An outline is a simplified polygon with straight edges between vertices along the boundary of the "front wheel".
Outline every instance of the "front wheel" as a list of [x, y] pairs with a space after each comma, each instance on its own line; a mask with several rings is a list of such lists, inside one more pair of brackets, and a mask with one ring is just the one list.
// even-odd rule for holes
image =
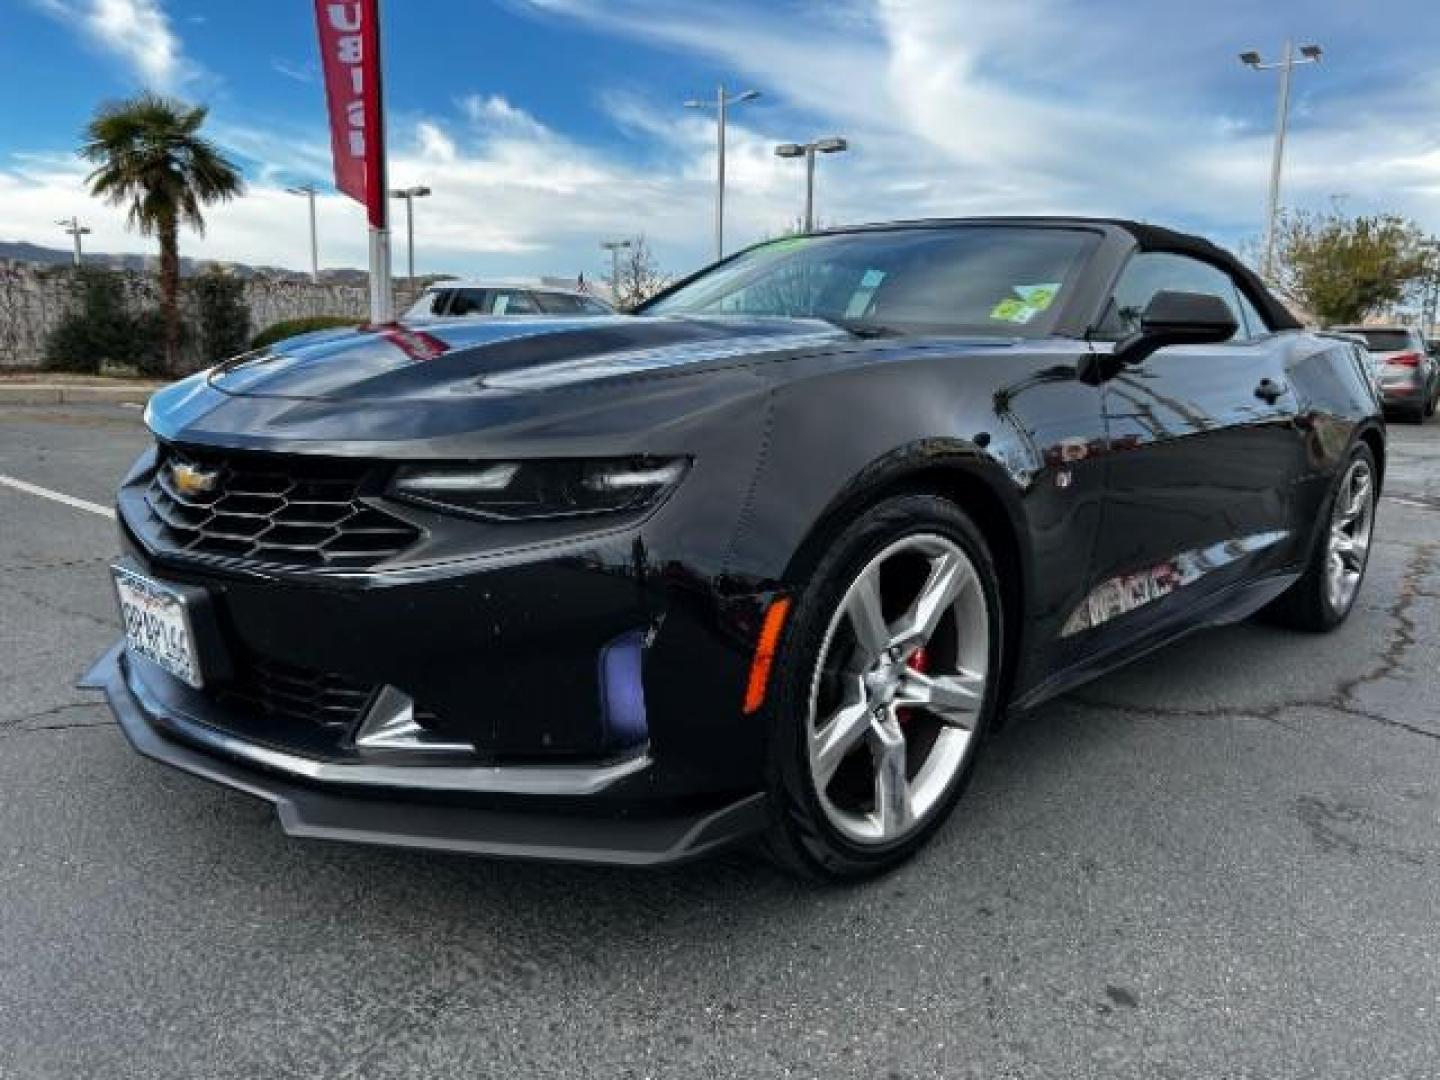
[[782, 865], [811, 876], [854, 879], [888, 870], [916, 851], [951, 812], [969, 776], [977, 748], [996, 710], [1001, 660], [1001, 600], [995, 567], [983, 535], [957, 506], [936, 496], [908, 495], [890, 499], [865, 512], [836, 538], [800, 593], [776, 680], [768, 770], [773, 812], [767, 847]]
[[1378, 496], [1374, 455], [1362, 442], [1355, 447], [1340, 471], [1325, 508], [1326, 524], [1302, 577], [1266, 611], [1273, 621], [1302, 630], [1326, 633], [1344, 621], [1355, 603], [1367, 569]]

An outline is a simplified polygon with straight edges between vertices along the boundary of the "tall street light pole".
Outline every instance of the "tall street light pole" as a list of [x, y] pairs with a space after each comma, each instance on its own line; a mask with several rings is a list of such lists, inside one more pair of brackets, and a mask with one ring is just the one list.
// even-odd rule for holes
[[313, 182], [303, 185], [285, 188], [287, 192], [299, 196], [305, 196], [308, 201], [309, 214], [311, 269], [312, 282], [319, 282], [318, 245], [316, 210], [315, 201], [317, 190]]
[[1250, 50], [1240, 54], [1240, 62], [1257, 71], [1280, 70], [1280, 80], [1268, 201], [1262, 273], [1266, 279], [1273, 280], [1276, 236], [1279, 208], [1280, 187], [1289, 104], [1292, 71], [1297, 66], [1319, 62], [1323, 52], [1321, 46], [1313, 44], [1302, 45], [1299, 49], [1300, 56], [1296, 57], [1293, 43], [1288, 40], [1284, 43], [1281, 61], [1265, 62], [1258, 51]]
[[618, 307], [619, 301], [619, 286], [620, 272], [619, 268], [620, 252], [632, 246], [632, 241], [627, 239], [601, 241], [600, 247], [610, 253], [612, 265], [611, 289], [612, 293], [612, 300]]
[[848, 141], [842, 137], [830, 137], [803, 144], [790, 143], [778, 145], [775, 149], [775, 153], [778, 157], [790, 159], [804, 157], [806, 161], [806, 186], [804, 220], [804, 232], [809, 233], [815, 230], [814, 201], [814, 183], [816, 154], [842, 152], [848, 150]]
[[64, 227], [64, 231], [73, 237], [74, 256], [73, 254], [74, 266], [79, 267], [82, 263], [82, 236], [90, 233], [91, 229], [80, 224], [76, 215], [71, 218], [58, 220], [57, 224]]
[[1436, 336], [1437, 308], [1440, 308], [1440, 239], [1432, 236], [1421, 242], [1421, 247], [1426, 251], [1428, 260], [1428, 279], [1425, 296], [1422, 306], [1422, 324], [1428, 337]]
[[717, 181], [715, 213], [716, 260], [724, 258], [724, 207], [727, 109], [731, 106], [753, 100], [761, 96], [759, 91], [749, 90], [729, 98], [724, 83], [718, 85], [715, 100], [711, 102], [700, 100], [685, 101], [685, 107], [697, 109], [715, 108], [717, 118]]
[[391, 197], [404, 200], [406, 204], [407, 220], [407, 275], [411, 303], [415, 297], [414, 241], [413, 218], [414, 199], [429, 196], [432, 190], [426, 186], [419, 185], [401, 189], [390, 190]]

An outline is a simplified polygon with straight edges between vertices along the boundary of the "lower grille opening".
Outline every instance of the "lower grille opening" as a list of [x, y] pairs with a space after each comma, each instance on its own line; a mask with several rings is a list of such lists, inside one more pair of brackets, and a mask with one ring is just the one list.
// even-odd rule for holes
[[[316, 735], [327, 735], [337, 742], [355, 727], [380, 689], [380, 684], [361, 682], [340, 674], [323, 672], [271, 658], [252, 656], [237, 665], [236, 677], [215, 691], [216, 702], [245, 718], [261, 721], [275, 732], [293, 731], [302, 741], [311, 742]], [[440, 722], [434, 712], [417, 704], [414, 718], [423, 727], [434, 731]]]

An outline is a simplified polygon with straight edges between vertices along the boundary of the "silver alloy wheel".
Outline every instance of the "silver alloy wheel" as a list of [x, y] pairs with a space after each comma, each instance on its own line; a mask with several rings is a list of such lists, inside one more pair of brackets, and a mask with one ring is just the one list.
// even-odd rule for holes
[[1335, 612], [1342, 614], [1348, 611], [1357, 593], [1366, 567], [1374, 520], [1375, 492], [1371, 467], [1365, 460], [1355, 460], [1346, 471], [1336, 495], [1329, 532], [1326, 568], [1326, 597]]
[[827, 819], [848, 839], [865, 844], [890, 844], [921, 826], [959, 777], [973, 746], [984, 700], [991, 648], [987, 599], [975, 565], [955, 542], [935, 534], [918, 534], [892, 543], [867, 563], [847, 589], [827, 629], [812, 679], [807, 727], [811, 776]]

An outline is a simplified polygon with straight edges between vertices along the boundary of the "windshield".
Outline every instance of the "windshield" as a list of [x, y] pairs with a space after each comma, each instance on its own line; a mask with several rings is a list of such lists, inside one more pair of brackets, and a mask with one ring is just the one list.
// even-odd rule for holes
[[1355, 331], [1366, 340], [1369, 351], [1374, 352], [1391, 352], [1407, 350], [1415, 347], [1407, 330], [1366, 329]]
[[961, 226], [949, 228], [908, 228], [790, 238], [761, 245], [704, 274], [643, 309], [643, 314], [821, 318], [902, 330], [957, 331], [1033, 336], [1047, 333], [1096, 235], [1087, 231], [998, 226]]

